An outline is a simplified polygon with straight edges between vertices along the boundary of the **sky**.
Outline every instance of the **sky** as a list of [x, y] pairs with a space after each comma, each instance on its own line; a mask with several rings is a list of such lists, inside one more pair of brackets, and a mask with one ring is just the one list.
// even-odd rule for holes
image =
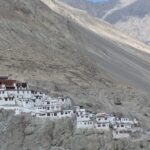
[[110, 1], [108, 0], [88, 0], [86, 1], [95, 2], [93, 3], [105, 2]]

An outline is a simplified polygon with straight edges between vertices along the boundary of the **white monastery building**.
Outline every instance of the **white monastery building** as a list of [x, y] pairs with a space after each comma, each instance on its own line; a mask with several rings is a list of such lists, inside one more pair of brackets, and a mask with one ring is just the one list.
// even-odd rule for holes
[[134, 129], [134, 131], [139, 127], [139, 123], [136, 118], [133, 121], [128, 118], [120, 117], [116, 117], [116, 116], [112, 114], [102, 113], [95, 113], [88, 111], [81, 106], [74, 106], [70, 98], [68, 97], [63, 97], [53, 98], [49, 96], [44, 93], [37, 91], [30, 90], [27, 83], [26, 82], [22, 82], [15, 80], [11, 80], [7, 78], [9, 77], [2, 76], [4, 77], [0, 77], [0, 109], [13, 110], [15, 111], [15, 115], [20, 115], [23, 113], [29, 113], [34, 117], [42, 118], [46, 118], [51, 120], [55, 120], [63, 118], [72, 118], [74, 121], [76, 125], [76, 129], [92, 129], [112, 132], [112, 135], [114, 139], [126, 138], [130, 138], [130, 134]]

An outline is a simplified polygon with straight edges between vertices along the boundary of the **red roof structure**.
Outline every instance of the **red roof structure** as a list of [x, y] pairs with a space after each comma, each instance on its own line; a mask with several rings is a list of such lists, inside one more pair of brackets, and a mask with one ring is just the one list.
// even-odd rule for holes
[[6, 80], [0, 79], [0, 87], [3, 85], [5, 85], [6, 89], [11, 89], [9, 88], [14, 89], [15, 88], [14, 84], [16, 83], [16, 80], [8, 80], [10, 79]]
[[7, 79], [9, 78], [6, 76], [0, 76], [0, 88], [2, 88], [2, 85], [5, 85], [6, 89], [15, 89], [14, 83], [15, 85], [16, 83], [17, 88], [27, 88], [27, 83], [23, 82], [20, 82], [16, 80]]
[[4, 84], [5, 84], [6, 87], [13, 87], [14, 85], [15, 82], [16, 84], [16, 80], [5, 80]]

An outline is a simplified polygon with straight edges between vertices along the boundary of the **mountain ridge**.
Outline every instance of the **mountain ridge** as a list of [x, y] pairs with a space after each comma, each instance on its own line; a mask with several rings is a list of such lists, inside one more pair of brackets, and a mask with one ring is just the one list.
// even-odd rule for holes
[[[56, 0], [49, 1], [47, 0], [40, 0], [46, 4], [55, 11], [61, 14], [61, 12], [68, 17], [71, 18], [81, 25], [84, 26], [84, 23], [86, 23], [86, 28], [90, 29], [96, 33], [103, 34], [101, 33], [105, 33], [102, 35], [106, 35], [106, 37], [110, 35], [109, 32], [106, 31], [109, 30], [113, 33], [110, 34], [118, 35], [116, 37], [112, 35], [109, 37], [113, 36], [112, 37], [111, 41], [114, 37], [114, 39], [126, 44], [126, 43], [130, 45], [131, 46], [135, 46], [135, 48], [143, 49], [144, 50], [149, 53], [149, 49], [150, 47], [139, 41], [131, 37], [127, 36], [121, 32], [120, 32], [108, 23], [97, 18], [94, 18], [89, 15], [85, 12], [87, 11], [82, 11], [82, 10], [71, 7], [70, 7], [64, 3], [60, 1]], [[75, 14], [71, 14], [71, 12], [75, 13], [77, 15], [79, 12], [80, 17], [78, 16], [79, 18], [72, 16]], [[64, 7], [62, 11], [61, 8], [56, 8], [60, 5]], [[137, 45], [137, 48], [135, 43], [139, 44], [139, 48]], [[85, 18], [88, 18], [87, 21], [88, 19], [87, 23]], [[91, 21], [95, 20], [94, 21], [94, 22]], [[98, 31], [100, 29], [99, 33]], [[66, 10], [69, 9], [68, 11]], [[70, 10], [70, 14], [69, 12]], [[98, 29], [98, 25], [99, 27]], [[106, 25], [106, 29], [105, 27]], [[108, 30], [107, 28], [108, 26]], [[123, 41], [122, 39], [123, 37]]]
[[149, 0], [143, 0], [145, 1], [137, 0], [113, 0], [102, 4], [100, 3], [93, 4], [88, 2], [84, 0], [76, 0], [78, 1], [70, 0], [60, 0], [74, 7], [87, 11], [90, 15], [95, 16], [104, 20], [110, 23], [116, 27], [116, 28], [125, 33], [147, 44], [148, 46], [150, 39], [150, 37], [148, 36], [150, 32], [149, 23], [150, 25], [150, 12], [149, 10], [150, 4]]

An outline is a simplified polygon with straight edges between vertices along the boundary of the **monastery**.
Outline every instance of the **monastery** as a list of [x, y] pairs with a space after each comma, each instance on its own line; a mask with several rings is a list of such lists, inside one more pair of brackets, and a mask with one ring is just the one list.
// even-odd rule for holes
[[88, 111], [82, 107], [80, 106], [74, 106], [71, 99], [68, 97], [61, 97], [53, 98], [49, 96], [42, 92], [31, 90], [29, 88], [27, 83], [25, 82], [20, 82], [16, 80], [12, 80], [7, 77], [3, 76], [4, 77], [0, 77], [0, 109], [13, 110], [14, 110], [15, 114], [16, 115], [20, 115], [23, 113], [28, 113], [35, 117], [43, 118], [47, 118], [53, 121], [63, 118], [72, 118], [74, 121], [77, 130], [78, 129], [91, 129], [104, 131], [108, 132], [112, 132], [112, 135], [113, 139], [129, 138], [131, 133], [137, 131], [135, 130], [139, 131], [140, 125], [137, 119], [130, 120], [129, 118], [126, 118], [122, 116], [112, 114], [102, 113], [97, 113]]

